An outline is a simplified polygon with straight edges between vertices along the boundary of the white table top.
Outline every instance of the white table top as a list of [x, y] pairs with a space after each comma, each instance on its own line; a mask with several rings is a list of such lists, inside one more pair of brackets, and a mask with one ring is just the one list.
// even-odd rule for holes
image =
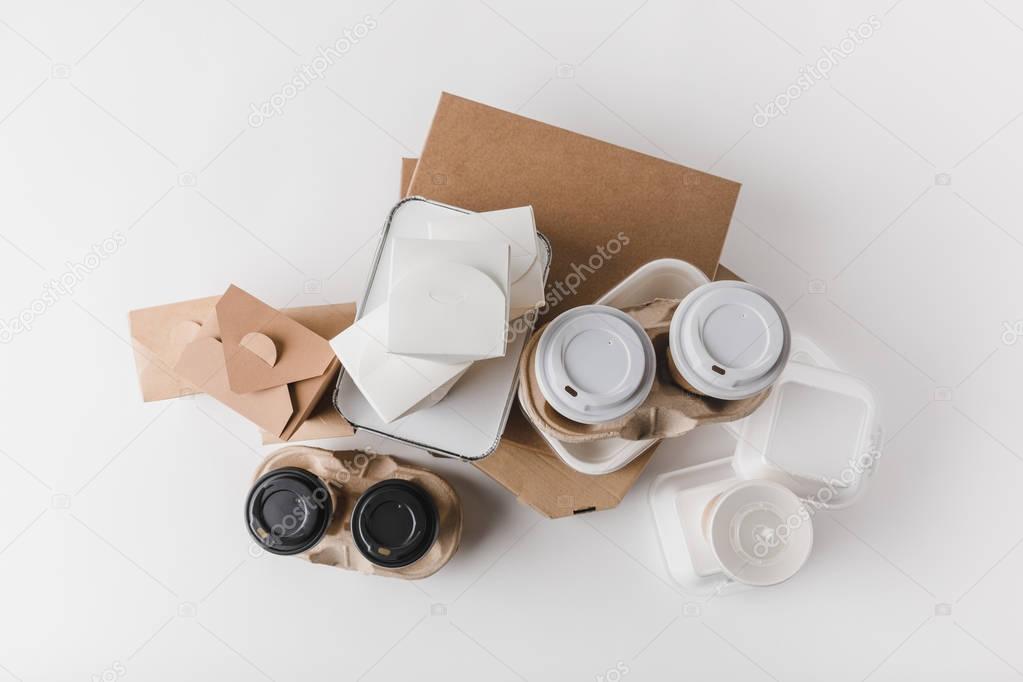
[[[1023, 425], [1019, 382], [1023, 365], [1023, 202], [1018, 201], [1023, 153], [1023, 10], [1006, 0], [969, 3], [888, 0], [799, 4], [738, 0], [730, 2], [518, 3], [502, 0], [272, 3], [253, 0], [103, 0], [0, 4], [0, 320], [26, 317], [32, 329], [5, 334], [0, 351], [0, 605], [0, 679], [408, 679], [789, 680], [1014, 679], [1023, 669], [1018, 633], [1023, 625]], [[726, 455], [732, 439], [711, 427], [662, 448], [630, 494], [616, 510], [547, 522], [470, 465], [413, 456], [451, 479], [466, 505], [464, 546], [441, 574], [417, 584], [372, 578], [250, 552], [241, 503], [263, 448], [253, 427], [209, 398], [142, 404], [128, 340], [127, 310], [217, 293], [233, 281], [277, 307], [358, 299], [369, 266], [373, 239], [398, 192], [399, 157], [418, 154], [442, 89], [743, 182], [722, 262], [777, 297], [795, 328], [876, 389], [888, 442], [873, 488], [857, 508], [816, 518], [814, 552], [802, 572], [784, 585], [696, 602], [668, 581], [646, 494], [657, 473]], [[316, 68], [322, 72], [300, 91], [285, 85]], [[824, 59], [829, 78], [803, 69]]]

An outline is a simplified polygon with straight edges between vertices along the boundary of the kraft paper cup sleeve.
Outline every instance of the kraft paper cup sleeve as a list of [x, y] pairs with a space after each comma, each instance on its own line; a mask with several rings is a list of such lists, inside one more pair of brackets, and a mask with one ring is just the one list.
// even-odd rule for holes
[[544, 400], [533, 370], [538, 343], [543, 330], [537, 330], [525, 348], [520, 361], [520, 378], [519, 397], [522, 408], [528, 419], [541, 431], [563, 442], [587, 442], [611, 438], [630, 440], [662, 439], [680, 436], [700, 425], [738, 420], [752, 413], [767, 398], [768, 390], [743, 400], [726, 401], [694, 394], [680, 387], [671, 376], [668, 357], [668, 333], [671, 319], [679, 300], [658, 298], [643, 304], [622, 309], [644, 328], [654, 345], [657, 369], [653, 386], [647, 399], [633, 412], [617, 420], [600, 424], [583, 424], [567, 419], [559, 414]]

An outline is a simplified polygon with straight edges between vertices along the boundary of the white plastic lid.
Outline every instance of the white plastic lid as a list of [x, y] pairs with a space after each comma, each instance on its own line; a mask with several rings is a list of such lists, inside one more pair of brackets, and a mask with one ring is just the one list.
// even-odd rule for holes
[[622, 311], [608, 306], [588, 305], [569, 310], [552, 321], [543, 332], [538, 345], [534, 367], [541, 392], [552, 408], [568, 419], [587, 424], [601, 423], [622, 417], [637, 408], [646, 398], [652, 387], [656, 368], [652, 342], [639, 323]]
[[775, 381], [787, 362], [790, 346], [790, 332], [784, 313], [771, 297], [758, 288], [743, 282], [721, 281], [699, 287], [684, 298], [676, 310], [671, 321], [669, 345], [671, 356], [676, 368], [693, 388], [708, 396], [729, 400], [746, 398], [761, 392]]
[[735, 581], [756, 586], [765, 586], [780, 583], [793, 576], [808, 559], [813, 540], [812, 521], [808, 511], [799, 498], [791, 491], [778, 483], [762, 480], [754, 480], [737, 483], [717, 497], [708, 507], [704, 530], [712, 552], [726, 574]]

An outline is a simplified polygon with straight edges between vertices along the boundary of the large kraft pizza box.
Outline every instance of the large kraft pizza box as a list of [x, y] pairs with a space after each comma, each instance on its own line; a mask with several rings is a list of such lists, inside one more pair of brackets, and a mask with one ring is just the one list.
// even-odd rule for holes
[[[532, 204], [538, 229], [551, 240], [553, 255], [548, 282], [548, 307], [537, 324], [578, 305], [589, 304], [646, 262], [667, 256], [687, 260], [717, 279], [735, 277], [717, 267], [740, 187], [738, 183], [443, 92], [420, 159], [402, 161], [402, 185], [407, 196], [421, 196], [477, 212]], [[493, 454], [473, 464], [548, 518], [614, 508], [641, 475], [655, 447], [617, 472], [600, 476], [583, 475], [564, 464], [514, 406], [500, 444]]]

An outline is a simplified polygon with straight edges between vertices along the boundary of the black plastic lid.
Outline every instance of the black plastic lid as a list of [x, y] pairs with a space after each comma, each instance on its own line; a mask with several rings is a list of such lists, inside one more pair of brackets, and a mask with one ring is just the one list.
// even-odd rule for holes
[[369, 488], [357, 501], [353, 511], [351, 526], [356, 546], [363, 555], [374, 564], [388, 568], [399, 568], [415, 562], [427, 552], [437, 537], [439, 521], [437, 508], [431, 497], [417, 485], [404, 480], [394, 479], [380, 482]]
[[288, 555], [301, 553], [315, 546], [327, 531], [333, 512], [331, 498], [327, 487], [322, 480], [308, 471], [294, 466], [271, 471], [260, 478], [254, 485], [247, 498], [246, 509], [247, 524], [251, 535], [264, 549], [275, 554]]

